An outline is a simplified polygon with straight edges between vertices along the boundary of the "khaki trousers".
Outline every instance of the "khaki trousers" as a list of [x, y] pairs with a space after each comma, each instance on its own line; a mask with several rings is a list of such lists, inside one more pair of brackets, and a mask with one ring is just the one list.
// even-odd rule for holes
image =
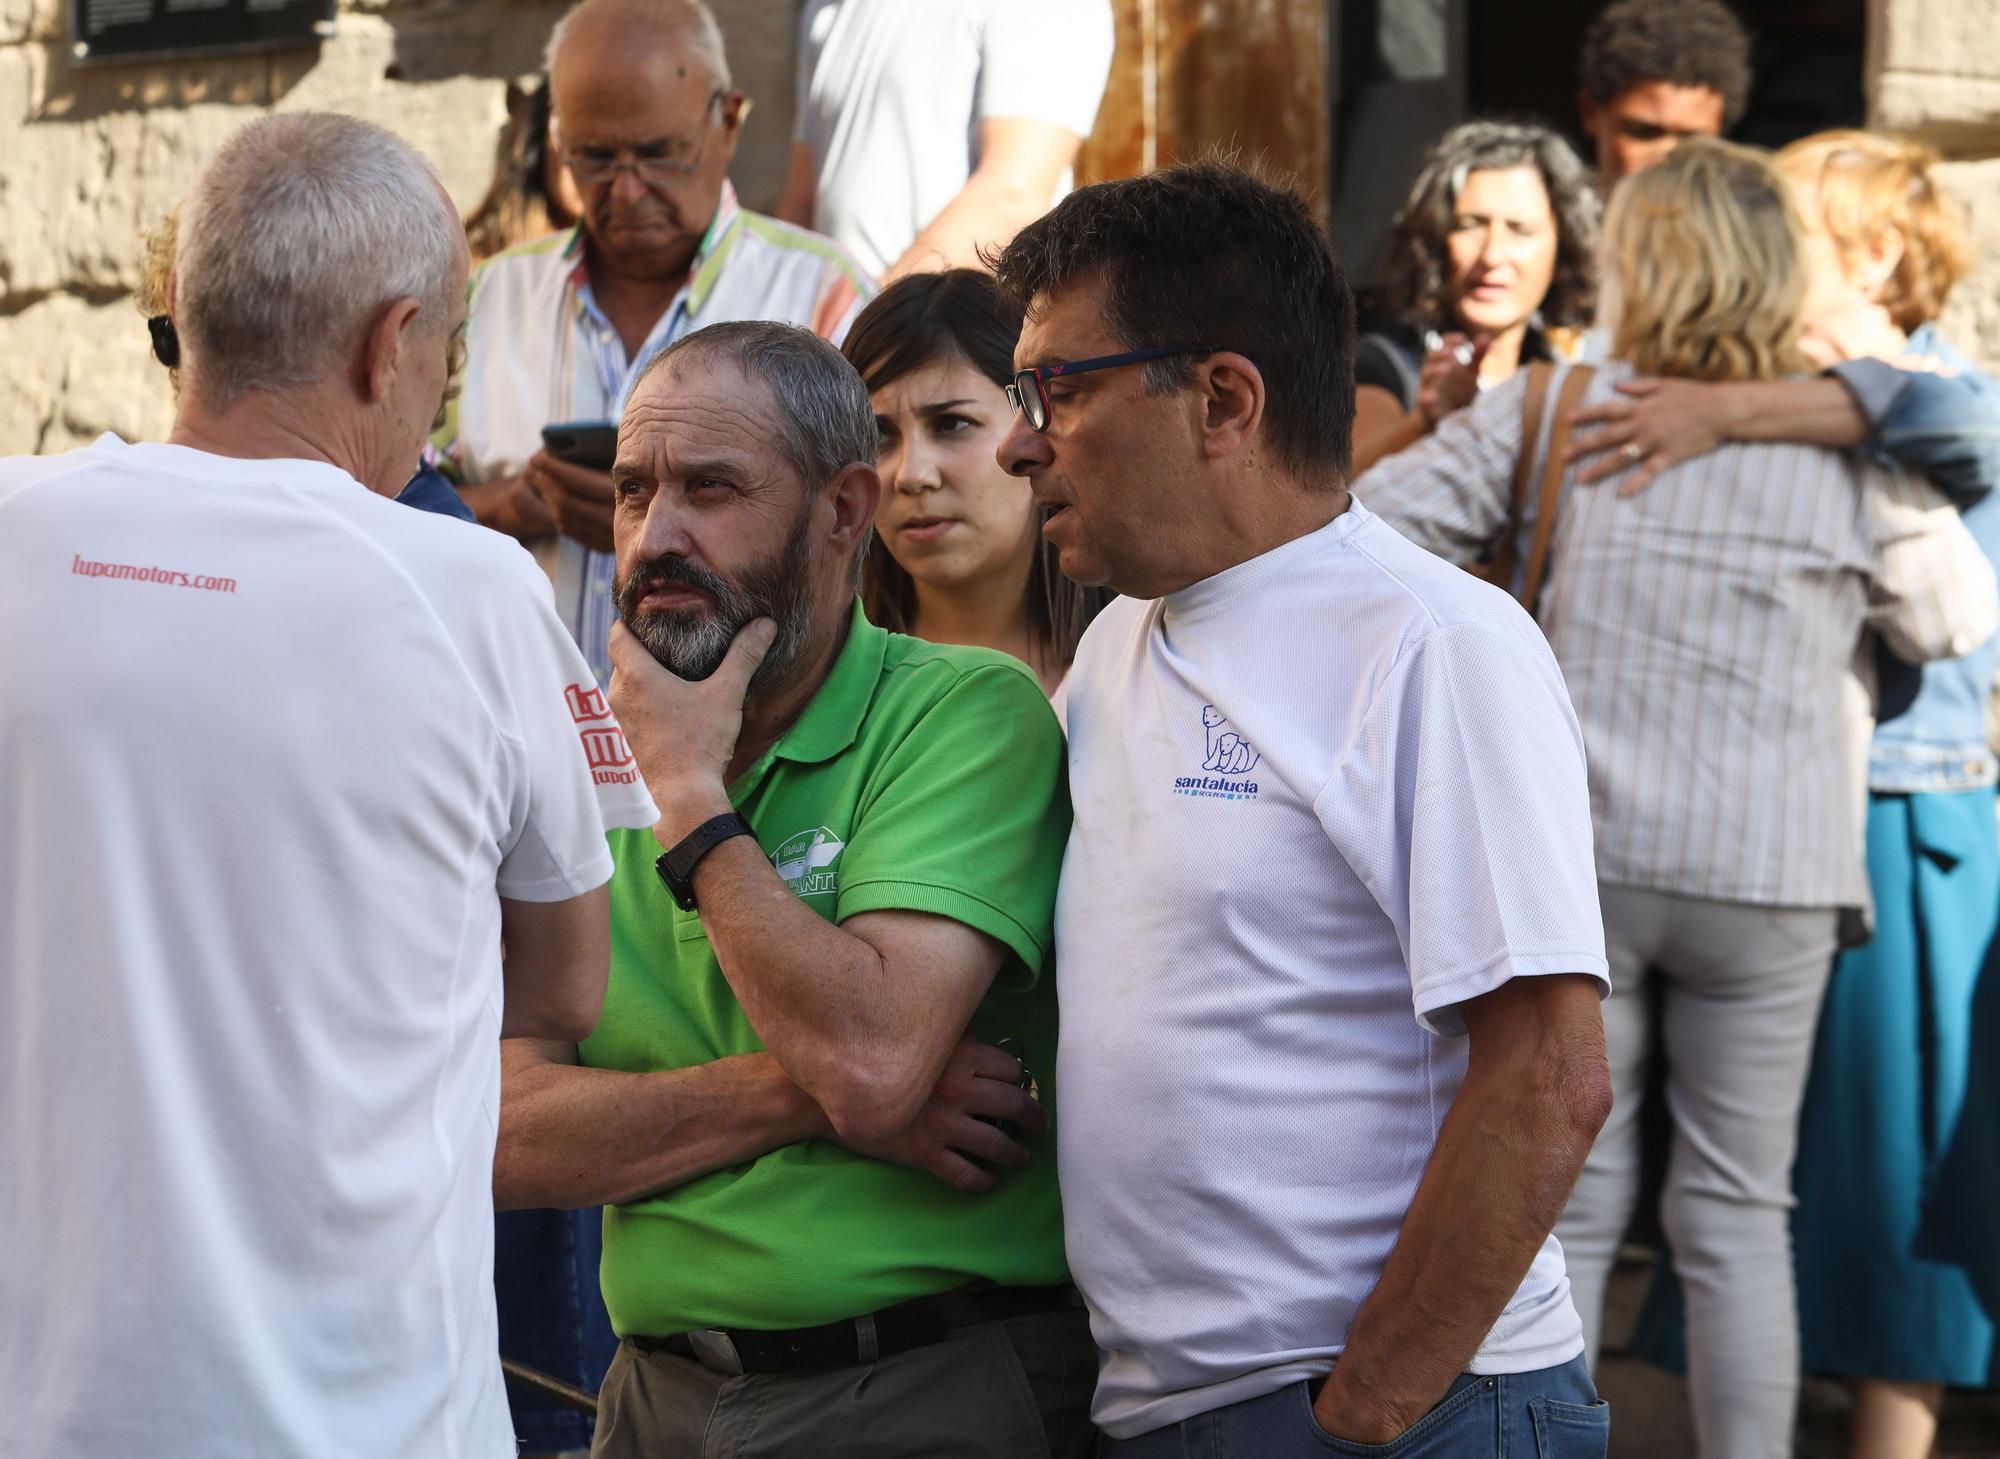
[[603, 1384], [592, 1459], [1088, 1459], [1096, 1436], [1087, 1416], [1098, 1364], [1085, 1310], [1077, 1308], [993, 1321], [955, 1330], [941, 1342], [862, 1365], [771, 1374], [722, 1375], [687, 1357], [621, 1344]]

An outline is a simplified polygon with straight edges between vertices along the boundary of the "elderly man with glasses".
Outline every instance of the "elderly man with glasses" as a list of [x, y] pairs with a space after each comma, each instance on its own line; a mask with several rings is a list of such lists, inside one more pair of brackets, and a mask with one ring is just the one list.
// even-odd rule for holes
[[873, 287], [865, 272], [833, 242], [741, 208], [727, 177], [750, 101], [732, 85], [720, 30], [701, 0], [583, 0], [556, 25], [548, 55], [556, 144], [584, 203], [576, 228], [508, 250], [481, 268], [472, 287], [466, 391], [439, 441], [480, 521], [535, 545], [555, 584], [558, 608], [601, 680], [609, 675], [612, 492], [607, 460], [590, 455], [591, 432], [571, 433], [579, 449], [547, 448], [542, 428], [553, 424], [613, 422], [640, 367], [674, 340], [716, 321], [767, 319], [796, 323], [836, 342]]

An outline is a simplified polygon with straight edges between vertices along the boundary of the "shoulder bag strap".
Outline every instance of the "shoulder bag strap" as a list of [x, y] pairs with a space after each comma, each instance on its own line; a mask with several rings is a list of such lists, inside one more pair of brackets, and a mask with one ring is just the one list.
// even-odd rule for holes
[[1552, 366], [1544, 361], [1526, 366], [1527, 379], [1522, 418], [1522, 444], [1517, 460], [1511, 501], [1502, 533], [1490, 562], [1481, 571], [1481, 576], [1511, 592], [1518, 556], [1518, 540], [1534, 478], [1533, 472], [1534, 452], [1552, 373]]
[[[1540, 589], [1545, 576], [1566, 464], [1564, 456], [1572, 431], [1574, 414], [1595, 373], [1592, 366], [1571, 366], [1560, 391], [1551, 428], [1547, 453], [1544, 459], [1534, 541], [1521, 591], [1521, 601], [1532, 615], [1537, 608]], [[1530, 450], [1524, 447], [1522, 461], [1530, 459]]]

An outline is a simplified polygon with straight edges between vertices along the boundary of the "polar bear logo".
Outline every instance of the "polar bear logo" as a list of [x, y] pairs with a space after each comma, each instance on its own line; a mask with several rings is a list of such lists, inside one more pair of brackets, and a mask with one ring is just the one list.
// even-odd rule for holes
[[1226, 717], [1212, 705], [1203, 705], [1202, 720], [1206, 736], [1206, 756], [1202, 768], [1207, 771], [1228, 775], [1246, 774], [1259, 764], [1260, 755], [1228, 725]]

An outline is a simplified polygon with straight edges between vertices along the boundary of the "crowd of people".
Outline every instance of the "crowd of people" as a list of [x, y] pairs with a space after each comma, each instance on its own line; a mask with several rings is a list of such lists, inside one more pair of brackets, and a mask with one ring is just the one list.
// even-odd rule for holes
[[542, 80], [517, 94], [492, 196], [462, 221], [421, 155], [376, 125], [324, 113], [263, 116], [218, 146], [148, 245], [142, 307], [177, 396], [171, 437], [0, 462], [0, 1028], [0, 1371], [21, 1452], [56, 1459], [498, 1459], [518, 1453], [795, 1459], [1604, 1456], [1605, 1291], [1648, 1184], [1648, 1119], [1667, 1132], [1657, 1270], [1631, 1346], [1686, 1374], [1703, 1459], [1789, 1456], [1803, 1371], [1849, 1382], [1855, 1459], [1921, 1459], [1946, 1387], [2000, 1387], [2000, 773], [1988, 720], [2000, 650], [2000, 390], [1936, 326], [1970, 249], [1922, 145], [1850, 130], [1764, 152], [1722, 141], [1750, 92], [1749, 37], [1721, 0], [1614, 0], [1584, 41], [1580, 109], [1596, 168], [1541, 122], [1479, 118], [1436, 142], [1358, 299], [1312, 207], [1290, 186], [1220, 158], [1073, 188], [1114, 50], [1107, 0], [810, 0], [801, 13], [796, 135], [777, 217], [743, 207], [729, 177], [748, 104], [701, 0], [580, 0], [553, 31]]

